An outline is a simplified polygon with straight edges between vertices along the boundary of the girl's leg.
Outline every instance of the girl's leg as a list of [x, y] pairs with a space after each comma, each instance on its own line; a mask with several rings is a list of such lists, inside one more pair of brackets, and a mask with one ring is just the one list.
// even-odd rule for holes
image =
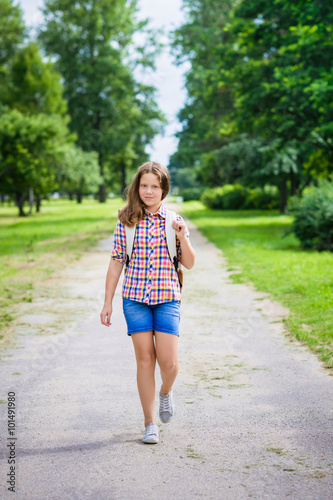
[[178, 358], [178, 337], [179, 336], [162, 332], [155, 332], [156, 352], [157, 361], [160, 367], [161, 377], [162, 379], [161, 394], [170, 394], [174, 381], [179, 371]]
[[146, 331], [144, 332], [136, 333], [131, 335], [135, 351], [137, 366], [137, 382], [139, 394], [143, 410], [145, 421], [145, 428], [152, 422], [155, 422], [154, 413], [155, 389], [155, 374], [156, 356], [153, 335], [153, 331]]

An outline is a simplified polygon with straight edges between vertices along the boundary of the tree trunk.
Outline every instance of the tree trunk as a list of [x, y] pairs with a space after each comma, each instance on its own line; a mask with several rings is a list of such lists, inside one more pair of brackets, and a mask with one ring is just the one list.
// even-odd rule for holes
[[[107, 192], [105, 183], [104, 178], [104, 166], [103, 159], [102, 146], [103, 145], [99, 144], [98, 149], [98, 161], [100, 169], [100, 174], [103, 180], [101, 185], [99, 187], [98, 198], [100, 203], [104, 203], [106, 202]], [[97, 116], [96, 126], [96, 130], [100, 131], [100, 125], [101, 121], [99, 113]]]
[[34, 191], [32, 187], [30, 187], [28, 193], [29, 191], [29, 216], [32, 213], [34, 200]]
[[69, 199], [71, 202], [74, 198], [73, 197], [73, 193], [71, 192], [68, 193]]
[[36, 212], [40, 212], [41, 205], [42, 201], [42, 197], [38, 196], [36, 199]]
[[105, 203], [106, 201], [106, 186], [104, 182], [99, 186], [98, 198], [100, 203]]
[[77, 203], [81, 204], [82, 202], [82, 193], [83, 192], [79, 191], [77, 193]]
[[22, 217], [26, 216], [27, 214], [23, 211], [24, 204], [27, 198], [27, 193], [25, 192], [24, 194], [17, 192], [16, 191], [15, 196], [16, 204], [19, 210], [19, 216]]
[[290, 172], [291, 190], [291, 195], [293, 196], [299, 193], [299, 183], [300, 185], [299, 179], [294, 175], [296, 174], [292, 171]]
[[278, 187], [279, 187], [280, 205], [280, 213], [284, 213], [286, 208], [288, 196], [287, 186], [287, 182], [285, 178], [282, 178]]

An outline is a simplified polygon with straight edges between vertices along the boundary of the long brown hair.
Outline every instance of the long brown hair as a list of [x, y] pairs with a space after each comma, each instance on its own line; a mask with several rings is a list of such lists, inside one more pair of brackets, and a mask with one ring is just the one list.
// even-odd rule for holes
[[135, 176], [129, 187], [127, 194], [127, 203], [125, 207], [118, 211], [119, 220], [126, 226], [132, 227], [143, 219], [144, 213], [144, 205], [139, 196], [139, 188], [142, 175], [149, 173], [153, 173], [158, 177], [160, 185], [162, 189], [162, 201], [167, 195], [170, 188], [170, 180], [168, 171], [162, 164], [155, 162], [147, 162], [139, 167]]

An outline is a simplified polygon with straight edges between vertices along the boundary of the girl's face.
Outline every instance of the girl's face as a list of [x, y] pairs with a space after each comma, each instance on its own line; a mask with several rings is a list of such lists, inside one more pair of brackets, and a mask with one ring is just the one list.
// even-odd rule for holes
[[152, 213], [156, 213], [159, 208], [161, 204], [163, 192], [158, 178], [155, 174], [151, 173], [146, 173], [141, 176], [139, 187], [139, 196], [141, 200], [147, 209]]

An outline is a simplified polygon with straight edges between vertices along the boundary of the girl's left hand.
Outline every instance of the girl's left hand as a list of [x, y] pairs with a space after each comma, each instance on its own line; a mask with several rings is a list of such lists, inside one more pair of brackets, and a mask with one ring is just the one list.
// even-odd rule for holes
[[180, 240], [184, 239], [186, 235], [186, 230], [187, 228], [185, 222], [180, 220], [174, 220], [172, 223], [172, 227], [175, 229], [176, 235], [179, 239]]

